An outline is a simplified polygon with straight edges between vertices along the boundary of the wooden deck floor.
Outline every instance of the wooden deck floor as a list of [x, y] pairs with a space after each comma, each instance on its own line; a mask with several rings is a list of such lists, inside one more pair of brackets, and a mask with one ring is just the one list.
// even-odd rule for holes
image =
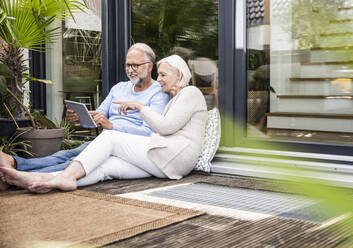
[[[322, 248], [329, 247], [353, 247], [352, 239], [350, 237], [350, 230], [341, 230], [333, 232], [331, 228], [318, 228], [319, 224], [306, 221], [287, 219], [280, 217], [272, 217], [256, 221], [250, 221], [214, 215], [205, 214], [205, 215], [188, 220], [156, 230], [150, 231], [140, 235], [108, 245], [108, 247], [213, 247], [221, 248], [222, 247], [290, 247], [318, 247]], [[174, 181], [153, 178], [136, 180], [119, 180], [109, 181], [82, 188], [86, 190], [112, 194], [118, 194], [134, 192], [153, 188], [185, 183], [204, 182], [232, 187], [237, 187], [261, 190], [265, 190], [281, 192], [291, 192], [285, 183], [245, 178], [241, 178], [213, 176], [194, 173], [182, 180]]]

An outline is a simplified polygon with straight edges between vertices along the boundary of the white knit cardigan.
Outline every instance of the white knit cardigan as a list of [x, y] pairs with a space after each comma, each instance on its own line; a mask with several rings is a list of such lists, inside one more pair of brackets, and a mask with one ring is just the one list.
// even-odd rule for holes
[[141, 116], [144, 120], [156, 133], [152, 134], [148, 147], [148, 157], [171, 179], [179, 179], [191, 172], [195, 165], [200, 154], [207, 120], [207, 108], [205, 99], [200, 90], [193, 86], [187, 86], [180, 91], [177, 95], [173, 97], [167, 105], [162, 115], [155, 112], [148, 107], [143, 107], [140, 112]]

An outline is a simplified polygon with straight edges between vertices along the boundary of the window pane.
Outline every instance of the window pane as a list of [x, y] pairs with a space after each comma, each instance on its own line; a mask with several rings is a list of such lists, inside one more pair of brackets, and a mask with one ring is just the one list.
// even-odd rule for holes
[[70, 99], [76, 101], [85, 103], [89, 109], [94, 109], [99, 105], [102, 99], [100, 90], [101, 88], [101, 0], [91, 0], [87, 2], [90, 9], [85, 11], [85, 13], [74, 13], [75, 21], [69, 19], [63, 26], [63, 83], [64, 99]]
[[247, 0], [248, 40], [247, 46], [248, 62], [248, 107], [248, 137], [258, 137], [274, 139], [331, 143], [353, 143], [353, 17], [353, 1], [335, 0]]
[[[132, 43], [141, 42], [146, 43], [152, 47], [157, 55], [157, 60], [172, 54], [178, 54], [187, 62], [193, 75], [191, 84], [198, 86], [205, 95], [209, 109], [213, 106], [217, 105], [218, 87], [218, 0], [182, 0], [178, 1], [170, 0], [132, 0]], [[152, 77], [156, 79], [156, 71]]]

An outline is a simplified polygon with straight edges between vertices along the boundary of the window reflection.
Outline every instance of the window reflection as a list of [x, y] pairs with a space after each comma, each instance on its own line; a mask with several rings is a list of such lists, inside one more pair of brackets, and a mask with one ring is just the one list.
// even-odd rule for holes
[[248, 26], [247, 30], [248, 38], [247, 52], [248, 56], [248, 136], [253, 137], [333, 143], [353, 143], [353, 35], [352, 31], [353, 25], [353, 5], [352, 1], [338, 0], [327, 1], [323, 0], [247, 0], [247, 8]]
[[73, 100], [85, 103], [89, 109], [93, 109], [99, 105], [101, 100], [101, 95], [100, 91], [101, 87], [101, 0], [90, 0], [86, 2], [90, 9], [83, 13], [74, 13], [75, 21], [71, 20], [66, 21], [63, 26], [63, 69], [64, 77], [63, 88], [64, 98]]
[[[131, 39], [131, 43], [142, 42], [149, 44], [154, 49], [158, 60], [171, 54], [178, 54], [187, 62], [192, 72], [192, 81], [190, 83], [199, 87], [204, 94], [209, 108], [217, 105], [218, 101], [218, 0], [195, 0], [191, 1], [181, 0], [177, 1], [167, 0], [158, 1], [148, 0], [132, 0], [132, 23], [131, 28], [132, 32]], [[156, 73], [154, 69], [153, 78], [157, 78]]]

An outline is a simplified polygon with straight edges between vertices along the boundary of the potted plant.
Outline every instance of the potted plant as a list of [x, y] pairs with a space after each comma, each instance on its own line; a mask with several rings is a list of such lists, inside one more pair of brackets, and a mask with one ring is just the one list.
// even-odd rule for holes
[[[24, 83], [30, 81], [38, 81], [44, 83], [52, 83], [51, 81], [38, 79], [32, 77], [25, 71], [29, 70], [25, 64], [26, 60], [23, 53], [24, 49], [29, 49], [35, 51], [46, 52], [45, 45], [54, 42], [56, 37], [60, 36], [60, 30], [53, 25], [56, 21], [60, 21], [68, 16], [72, 17], [72, 13], [79, 10], [81, 11], [86, 7], [83, 3], [73, 0], [0, 0], [0, 64], [3, 64], [0, 71], [0, 96], [2, 101], [1, 105], [0, 117], [7, 117], [11, 116], [14, 120], [20, 120], [25, 118], [26, 113], [30, 119], [35, 137], [39, 137], [40, 127], [23, 103], [24, 95]], [[42, 132], [45, 132], [44, 136], [48, 137], [47, 133], [49, 129], [43, 129]]]

